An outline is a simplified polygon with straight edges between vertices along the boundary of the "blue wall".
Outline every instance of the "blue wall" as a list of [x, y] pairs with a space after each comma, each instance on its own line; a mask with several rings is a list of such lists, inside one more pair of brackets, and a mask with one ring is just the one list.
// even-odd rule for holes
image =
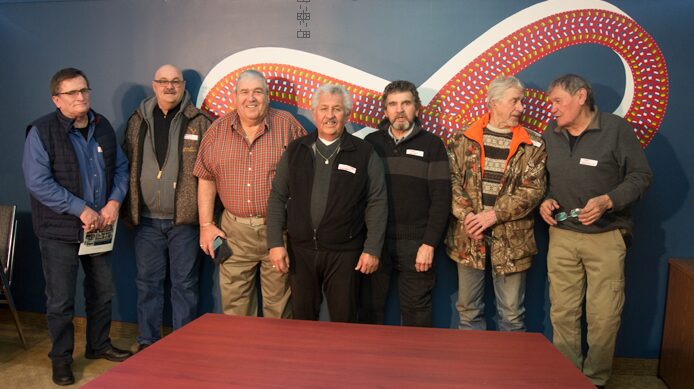
[[[401, 78], [420, 84], [464, 47], [506, 17], [538, 2], [534, 1], [399, 1], [393, 0], [309, 1], [311, 39], [296, 39], [298, 2], [284, 0], [264, 1], [191, 0], [123, 1], [0, 1], [0, 103], [2, 117], [0, 151], [0, 202], [18, 205], [20, 225], [14, 292], [20, 310], [44, 311], [43, 281], [39, 250], [31, 229], [29, 198], [24, 186], [20, 165], [25, 125], [35, 118], [53, 109], [48, 92], [48, 80], [57, 69], [71, 65], [86, 70], [93, 88], [92, 107], [109, 117], [121, 138], [126, 119], [143, 97], [152, 94], [149, 87], [153, 71], [162, 63], [173, 63], [185, 70], [189, 90], [194, 97], [205, 75], [221, 60], [238, 51], [259, 46], [287, 47], [321, 55], [389, 80]], [[645, 151], [655, 176], [652, 188], [635, 210], [635, 241], [626, 261], [627, 297], [617, 349], [618, 356], [658, 357], [666, 292], [668, 258], [694, 256], [692, 241], [693, 199], [692, 190], [694, 154], [691, 133], [691, 70], [694, 66], [692, 18], [694, 5], [680, 1], [614, 1], [615, 5], [628, 14], [652, 35], [663, 51], [670, 76], [669, 106], [660, 130]], [[612, 111], [621, 100], [625, 77], [619, 58], [607, 48], [590, 45], [570, 48], [543, 59], [518, 75], [530, 86], [541, 90], [556, 75], [575, 71], [595, 82], [599, 107]], [[121, 227], [113, 261], [117, 291], [114, 319], [136, 322], [132, 233]], [[538, 222], [537, 237], [541, 249], [528, 276], [527, 308], [529, 329], [550, 335], [546, 278], [546, 227]], [[455, 268], [440, 249], [436, 264], [438, 283], [435, 293], [436, 326], [448, 327], [457, 322]], [[212, 265], [206, 261], [203, 268], [201, 312], [217, 310]], [[391, 323], [397, 318], [397, 306], [391, 301], [388, 312]], [[309, 113], [295, 109], [303, 123], [308, 123]], [[78, 300], [78, 312], [83, 314], [83, 300]]]

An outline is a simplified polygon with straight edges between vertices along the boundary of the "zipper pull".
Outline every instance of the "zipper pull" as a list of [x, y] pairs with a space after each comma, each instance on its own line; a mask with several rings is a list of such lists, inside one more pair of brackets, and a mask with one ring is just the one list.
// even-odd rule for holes
[[160, 180], [162, 175], [162, 170], [159, 170], [157, 174], [157, 180]]

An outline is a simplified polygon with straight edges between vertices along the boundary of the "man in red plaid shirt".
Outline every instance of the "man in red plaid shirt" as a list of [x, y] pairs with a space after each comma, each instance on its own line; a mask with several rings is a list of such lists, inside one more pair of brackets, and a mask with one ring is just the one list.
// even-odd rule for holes
[[[194, 172], [198, 179], [198, 199], [200, 230], [200, 246], [205, 253], [214, 257], [214, 239], [219, 236], [226, 240], [231, 256], [219, 266], [219, 279], [223, 312], [231, 315], [256, 316], [258, 309], [256, 283], [256, 276], [260, 274], [264, 317], [291, 318], [290, 291], [287, 274], [273, 270], [268, 257], [265, 222], [267, 202], [275, 172], [275, 166], [290, 142], [306, 134], [305, 130], [289, 112], [269, 108], [269, 90], [263, 74], [255, 70], [245, 70], [237, 78], [235, 92], [236, 110], [221, 117], [213, 123], [202, 139]], [[214, 201], [218, 194], [224, 208], [219, 227], [214, 220]]]

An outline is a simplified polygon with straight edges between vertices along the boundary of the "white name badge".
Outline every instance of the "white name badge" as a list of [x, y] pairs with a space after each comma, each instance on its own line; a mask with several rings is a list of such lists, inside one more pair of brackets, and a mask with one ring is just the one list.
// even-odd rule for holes
[[420, 150], [411, 149], [407, 149], [406, 152], [407, 155], [412, 155], [420, 157], [422, 157], [424, 156], [424, 152]]
[[543, 144], [539, 141], [533, 140], [531, 140], [532, 144], [536, 147], [539, 147]]
[[97, 146], [97, 152], [102, 153], [103, 151], [101, 147], [99, 146]]
[[338, 170], [341, 170], [349, 172], [353, 174], [356, 174], [356, 168], [346, 164], [339, 164], [338, 166]]
[[582, 165], [594, 167], [598, 165], [598, 161], [596, 160], [585, 158], [581, 158], [579, 163]]
[[184, 139], [189, 140], [198, 141], [199, 139], [199, 135], [195, 134], [185, 134], [184, 137]]

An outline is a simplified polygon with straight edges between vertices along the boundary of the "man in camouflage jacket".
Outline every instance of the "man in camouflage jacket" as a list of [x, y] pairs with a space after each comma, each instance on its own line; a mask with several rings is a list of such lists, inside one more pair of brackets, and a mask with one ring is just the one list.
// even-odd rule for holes
[[485, 330], [487, 324], [484, 315], [484, 269], [491, 264], [500, 330], [525, 331], [524, 316], [525, 275], [531, 264], [532, 256], [537, 253], [533, 230], [534, 220], [533, 211], [543, 197], [546, 184], [545, 162], [546, 154], [541, 136], [520, 126], [520, 116], [523, 110], [523, 86], [515, 77], [501, 77], [490, 83], [487, 99], [489, 112], [456, 136], [449, 149], [449, 157], [452, 179], [452, 211], [454, 218], [449, 229], [447, 244], [448, 255], [457, 262], [459, 286], [457, 307], [460, 317], [459, 328]]

